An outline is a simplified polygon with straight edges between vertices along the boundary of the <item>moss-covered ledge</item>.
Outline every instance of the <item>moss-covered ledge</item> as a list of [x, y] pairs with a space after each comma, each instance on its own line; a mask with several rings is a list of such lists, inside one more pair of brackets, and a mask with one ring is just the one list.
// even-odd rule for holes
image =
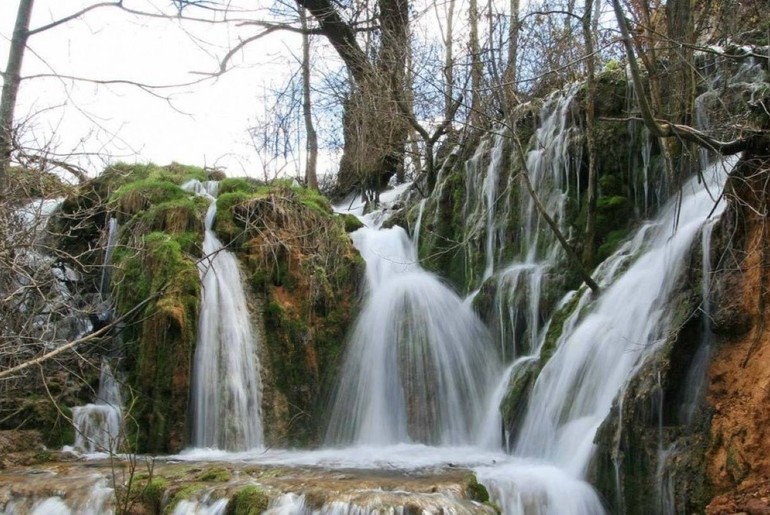
[[265, 186], [244, 181], [230, 184], [218, 198], [215, 228], [220, 239], [238, 253], [252, 292], [263, 309], [263, 347], [261, 351], [263, 375], [272, 379], [263, 383], [263, 411], [267, 443], [277, 445], [313, 445], [320, 443], [326, 423], [323, 413], [336, 378], [344, 346], [345, 336], [356, 312], [358, 287], [363, 276], [364, 264], [347, 233], [353, 226], [346, 217], [335, 214], [326, 198], [311, 190], [292, 186], [283, 180]]

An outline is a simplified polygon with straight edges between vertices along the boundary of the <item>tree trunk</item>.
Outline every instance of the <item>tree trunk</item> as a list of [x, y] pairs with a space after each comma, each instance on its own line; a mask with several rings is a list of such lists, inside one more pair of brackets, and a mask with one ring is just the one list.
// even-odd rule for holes
[[584, 263], [589, 267], [593, 265], [596, 246], [596, 230], [598, 183], [598, 176], [596, 162], [595, 129], [595, 102], [596, 92], [594, 46], [594, 36], [592, 29], [593, 0], [585, 0], [582, 26], [586, 56], [587, 77], [586, 82], [587, 86], [585, 103], [586, 111], [586, 145], [588, 156], [587, 214], [586, 221], [586, 235], [583, 256]]
[[[669, 68], [665, 83], [667, 87], [666, 101], [663, 110], [669, 114], [670, 121], [679, 124], [692, 125], [695, 94], [694, 57], [693, 46], [695, 42], [694, 33], [694, 21], [691, 0], [669, 0], [666, 4], [666, 13], [667, 27], [670, 49], [668, 53]], [[678, 141], [671, 139], [669, 149], [675, 165], [674, 185], [677, 189], [686, 177], [694, 170], [697, 163], [697, 151], [692, 143]]]
[[483, 65], [481, 59], [478, 20], [479, 15], [477, 0], [470, 0], [469, 7], [469, 19], [471, 62], [471, 105], [470, 122], [471, 126], [479, 126], [483, 118], [482, 104], [481, 99], [481, 88], [483, 72]]
[[445, 46], [444, 76], [445, 82], [445, 104], [444, 109], [446, 118], [449, 114], [452, 108], [454, 91], [454, 67], [453, 44], [454, 30], [453, 23], [456, 0], [449, 0], [447, 16], [447, 20], [446, 33], [444, 42]]
[[371, 61], [357, 43], [353, 27], [342, 19], [331, 0], [296, 0], [299, 5], [308, 9], [318, 23], [321, 32], [335, 49], [345, 64], [353, 80], [352, 90], [345, 103], [343, 119], [344, 149], [337, 181], [335, 196], [343, 196], [356, 189], [364, 190], [372, 198], [376, 197], [376, 192], [384, 188], [390, 179], [403, 165], [405, 146], [408, 135], [408, 124], [400, 115], [393, 101], [393, 87], [403, 89], [405, 85], [405, 57], [408, 50], [408, 0], [379, 0], [381, 45], [377, 54]]
[[506, 67], [503, 79], [503, 87], [505, 104], [504, 109], [508, 109], [516, 104], [517, 59], [518, 57], [518, 42], [520, 27], [519, 20], [520, 4], [520, 0], [510, 0], [510, 18], [508, 30], [508, 49]]
[[21, 79], [20, 75], [29, 32], [29, 27], [34, 0], [21, 0], [17, 12], [17, 17], [11, 42], [0, 102], [0, 192], [5, 191], [6, 173], [11, 161], [13, 122], [16, 100]]
[[302, 42], [303, 48], [302, 74], [303, 94], [303, 113], [306, 132], [306, 143], [307, 155], [305, 175], [305, 180], [307, 187], [318, 191], [317, 167], [318, 142], [312, 119], [311, 98], [310, 67], [310, 38], [307, 32], [307, 18], [304, 8], [299, 9], [301, 26], [303, 30]]

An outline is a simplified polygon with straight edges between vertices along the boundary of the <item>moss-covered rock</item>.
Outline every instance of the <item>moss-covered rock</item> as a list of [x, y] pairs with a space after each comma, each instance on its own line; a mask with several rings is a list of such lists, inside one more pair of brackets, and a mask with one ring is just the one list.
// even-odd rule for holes
[[610, 504], [613, 512], [637, 514], [674, 512], [681, 513], [701, 513], [712, 495], [705, 470], [705, 454], [707, 443], [704, 430], [710, 423], [709, 411], [700, 407], [691, 418], [684, 404], [687, 399], [688, 374], [703, 339], [699, 289], [693, 291], [689, 285], [700, 285], [700, 268], [699, 244], [694, 244], [691, 262], [679, 281], [667, 308], [669, 315], [666, 325], [670, 331], [654, 353], [649, 354], [618, 399], [596, 435], [597, 452], [594, 463], [593, 482]]
[[138, 450], [142, 452], [177, 452], [187, 443], [187, 410], [189, 402], [189, 387], [195, 344], [200, 293], [200, 281], [195, 258], [184, 253], [180, 241], [171, 234], [155, 232], [133, 238], [133, 243], [116, 250], [114, 258], [117, 269], [115, 275], [117, 305], [121, 313], [133, 313], [124, 330], [124, 339], [127, 344], [127, 364], [133, 394], [136, 398], [130, 415], [136, 424]]
[[325, 423], [323, 418], [325, 403], [334, 383], [348, 326], [352, 323], [358, 286], [363, 275], [363, 262], [346, 231], [346, 219], [332, 213], [327, 201], [316, 192], [279, 183], [247, 193], [238, 191], [219, 196], [216, 230], [223, 242], [234, 241], [253, 292], [264, 312], [264, 327], [262, 357], [263, 377], [270, 377], [263, 390], [263, 412], [267, 441], [283, 445], [305, 445], [318, 443]]
[[162, 477], [154, 477], [144, 485], [141, 494], [141, 501], [147, 509], [149, 513], [162, 513], [162, 502], [166, 492], [169, 487], [169, 483], [167, 479]]
[[484, 485], [479, 482], [474, 474], [470, 474], [466, 483], [466, 494], [469, 499], [482, 503], [487, 503], [490, 499], [489, 493]]
[[269, 503], [269, 499], [265, 491], [256, 485], [249, 485], [235, 492], [228, 503], [226, 509], [226, 515], [258, 515], [266, 511]]

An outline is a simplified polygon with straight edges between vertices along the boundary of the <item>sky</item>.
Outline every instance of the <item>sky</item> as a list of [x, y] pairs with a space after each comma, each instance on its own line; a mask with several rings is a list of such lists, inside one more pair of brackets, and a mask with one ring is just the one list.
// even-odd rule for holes
[[[285, 80], [286, 70], [295, 68], [301, 42], [297, 34], [279, 33], [257, 41], [235, 56], [232, 69], [216, 79], [184, 87], [152, 90], [154, 95], [130, 85], [104, 85], [58, 78], [34, 77], [41, 74], [53, 74], [103, 80], [127, 80], [156, 85], [182, 84], [197, 80], [218, 69], [220, 59], [242, 38], [255, 33], [254, 27], [238, 27], [234, 24], [207, 24], [153, 19], [132, 15], [115, 8], [99, 8], [67, 23], [30, 37], [21, 75], [31, 77], [21, 83], [15, 119], [25, 122], [24, 142], [63, 154], [94, 154], [87, 159], [79, 157], [91, 173], [97, 173], [108, 160], [166, 163], [174, 161], [195, 165], [225, 168], [230, 175], [250, 175], [261, 179], [260, 160], [250, 141], [247, 131], [265, 105], [258, 100], [265, 90]], [[81, 0], [35, 0], [31, 30], [93, 3]], [[0, 1], [0, 66], [4, 70], [18, 4], [15, 0]], [[125, 0], [127, 6], [147, 12], [172, 12], [170, 0]], [[189, 16], [203, 14], [198, 8], [184, 11]], [[254, 2], [240, 0], [246, 5]]]
[[[188, 84], [218, 70], [220, 61], [239, 41], [255, 34], [255, 27], [232, 23], [222, 24], [196, 23], [175, 18], [172, 0], [123, 0], [126, 7], [144, 12], [173, 14], [169, 20], [134, 15], [113, 7], [99, 8], [69, 22], [30, 37], [22, 71], [23, 79], [16, 110], [16, 122], [23, 122], [23, 144], [75, 159], [94, 176], [113, 161], [169, 163], [173, 162], [224, 169], [231, 176], [247, 175], [262, 179], [275, 175], [278, 168], [290, 176], [298, 176], [305, 156], [301, 154], [288, 163], [265, 163], [265, 153], [256, 151], [247, 131], [267, 110], [266, 93], [286, 83], [289, 76], [298, 69], [301, 46], [300, 35], [281, 30], [255, 42], [233, 56], [230, 69], [219, 77], [182, 87], [153, 89], [151, 93], [131, 85], [107, 85], [63, 78], [67, 76], [100, 80], [125, 80], [154, 85]], [[440, 38], [447, 1], [413, 0], [414, 12], [413, 29], [423, 37]], [[40, 27], [102, 0], [35, 0], [31, 29]], [[0, 69], [4, 69], [19, 0], [1, 0], [0, 5]], [[315, 79], [343, 67], [337, 56], [323, 38], [315, 37], [312, 46]], [[270, 19], [266, 9], [254, 10], [257, 5], [273, 6], [276, 0], [221, 0], [230, 7], [229, 18]], [[333, 172], [339, 160], [338, 150], [322, 150], [319, 156], [319, 174]], [[328, 134], [340, 123], [337, 116], [315, 110], [316, 127]], [[456, 26], [455, 53], [463, 52], [465, 34]], [[466, 0], [458, 0], [455, 25], [462, 25]], [[187, 17], [206, 17], [206, 10], [186, 8]], [[314, 106], [322, 94], [315, 91]], [[39, 77], [42, 73], [59, 77]]]

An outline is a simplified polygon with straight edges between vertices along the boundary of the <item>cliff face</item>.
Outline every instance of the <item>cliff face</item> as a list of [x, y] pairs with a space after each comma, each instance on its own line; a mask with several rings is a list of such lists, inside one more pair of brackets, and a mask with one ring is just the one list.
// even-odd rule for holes
[[732, 513], [736, 512], [763, 513], [770, 509], [770, 336], [768, 294], [770, 286], [770, 255], [767, 219], [768, 193], [765, 179], [770, 171], [770, 162], [765, 156], [746, 160], [737, 168], [728, 190], [732, 209], [727, 213], [723, 223], [724, 249], [724, 263], [717, 277], [714, 329], [720, 336], [720, 343], [710, 367], [708, 400], [713, 410], [707, 457], [708, 471], [715, 497], [708, 507], [708, 513]]

